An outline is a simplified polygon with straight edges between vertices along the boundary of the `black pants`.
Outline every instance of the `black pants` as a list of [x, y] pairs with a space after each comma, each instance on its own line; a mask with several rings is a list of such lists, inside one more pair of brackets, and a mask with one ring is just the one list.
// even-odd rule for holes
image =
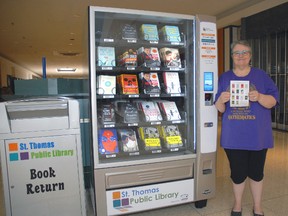
[[255, 181], [260, 181], [263, 179], [264, 175], [264, 167], [266, 158], [267, 150], [268, 149], [264, 149], [259, 151], [243, 150], [225, 149], [226, 154], [228, 158], [230, 164], [231, 176], [230, 176], [232, 180], [235, 184], [239, 184], [243, 182], [244, 182], [247, 177]]

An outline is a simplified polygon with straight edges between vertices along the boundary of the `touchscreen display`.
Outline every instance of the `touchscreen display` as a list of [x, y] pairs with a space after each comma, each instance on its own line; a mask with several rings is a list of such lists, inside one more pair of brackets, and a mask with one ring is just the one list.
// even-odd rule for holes
[[213, 86], [214, 88], [213, 83], [214, 83], [213, 76], [213, 72], [204, 72], [204, 91], [213, 91]]

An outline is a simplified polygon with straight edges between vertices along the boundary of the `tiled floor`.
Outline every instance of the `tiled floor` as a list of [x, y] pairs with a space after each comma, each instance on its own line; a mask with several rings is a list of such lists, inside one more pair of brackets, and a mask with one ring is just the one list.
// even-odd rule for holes
[[[263, 204], [265, 216], [284, 216], [288, 215], [288, 133], [276, 131], [274, 131], [275, 143], [275, 148], [268, 151], [265, 173], [263, 200]], [[217, 172], [216, 187], [216, 197], [208, 200], [207, 206], [201, 209], [195, 208], [193, 203], [177, 206], [155, 210], [134, 214], [131, 216], [229, 216], [233, 202], [232, 188], [229, 176], [229, 169], [226, 157], [222, 148], [218, 148], [217, 157], [217, 167], [216, 174]], [[252, 215], [252, 198], [248, 187], [247, 187], [244, 195], [243, 212], [243, 216], [248, 216]], [[2, 180], [0, 177], [0, 216], [5, 216], [4, 210]]]

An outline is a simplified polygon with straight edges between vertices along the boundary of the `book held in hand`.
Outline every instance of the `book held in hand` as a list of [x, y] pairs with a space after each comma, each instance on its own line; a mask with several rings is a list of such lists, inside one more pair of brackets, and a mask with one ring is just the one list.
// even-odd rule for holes
[[116, 66], [115, 55], [115, 48], [113, 47], [106, 47], [98, 46], [97, 49], [97, 58], [98, 56], [97, 62], [97, 66], [104, 66], [102, 67], [109, 66]]
[[119, 153], [118, 142], [117, 132], [116, 129], [100, 129], [98, 133], [98, 150], [100, 154], [115, 154]]
[[230, 106], [233, 107], [245, 107], [249, 106], [249, 81], [241, 80], [231, 80], [230, 83]]

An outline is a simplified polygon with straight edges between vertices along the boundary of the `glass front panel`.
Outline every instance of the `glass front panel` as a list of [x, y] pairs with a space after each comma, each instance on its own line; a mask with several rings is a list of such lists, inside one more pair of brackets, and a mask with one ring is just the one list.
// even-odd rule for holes
[[278, 74], [284, 74], [285, 72], [286, 55], [285, 52], [286, 51], [285, 46], [285, 32], [284, 32], [277, 34], [277, 62], [278, 70]]
[[273, 35], [268, 38], [269, 44], [270, 53], [269, 51], [270, 68], [270, 73], [272, 74], [276, 74], [277, 69], [277, 65], [275, 64], [277, 64], [276, 59], [277, 55], [276, 54], [277, 50], [276, 41], [277, 40], [276, 35]]
[[[285, 76], [280, 74], [277, 79], [278, 80], [278, 84], [279, 96], [279, 107], [277, 109], [277, 123], [283, 125], [285, 120], [284, 118], [285, 108], [285, 94], [284, 96], [285, 90]], [[281, 127], [280, 125], [279, 127]]]
[[95, 58], [90, 60], [91, 68], [91, 88], [92, 102], [92, 121], [94, 121], [93, 133], [95, 158], [98, 164], [103, 164], [133, 161], [141, 163], [141, 160], [187, 155], [193, 155], [195, 151], [193, 130], [194, 126], [194, 106], [193, 102], [194, 92], [194, 61], [193, 57], [194, 41], [194, 18], [186, 19], [176, 18], [158, 15], [121, 13], [95, 11], [94, 24], [91, 28], [95, 30], [89, 34], [95, 42], [95, 46], [91, 47], [91, 55]]
[[267, 71], [268, 67], [267, 60], [268, 62], [267, 51], [267, 39], [265, 37], [261, 37], [263, 38], [260, 38], [260, 56], [259, 60], [260, 68], [261, 68], [266, 71]]

